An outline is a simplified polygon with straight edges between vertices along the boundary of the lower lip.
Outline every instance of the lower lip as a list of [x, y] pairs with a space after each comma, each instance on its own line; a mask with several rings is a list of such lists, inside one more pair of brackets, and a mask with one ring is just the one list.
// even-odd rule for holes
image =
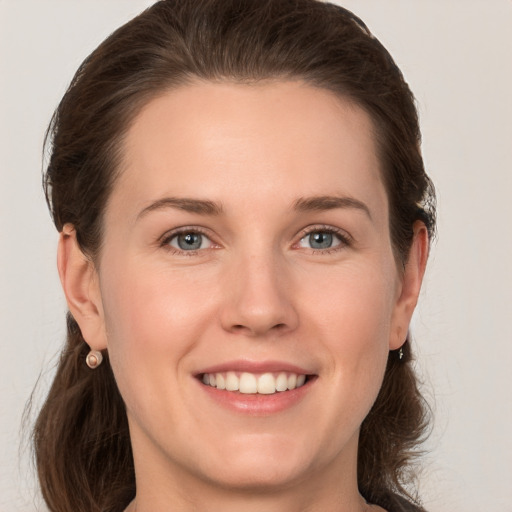
[[299, 403], [307, 394], [317, 379], [317, 378], [308, 378], [305, 384], [296, 389], [267, 395], [263, 394], [246, 394], [224, 390], [220, 390], [214, 387], [205, 385], [198, 380], [198, 384], [209, 397], [220, 405], [235, 412], [258, 416], [278, 413], [288, 409]]

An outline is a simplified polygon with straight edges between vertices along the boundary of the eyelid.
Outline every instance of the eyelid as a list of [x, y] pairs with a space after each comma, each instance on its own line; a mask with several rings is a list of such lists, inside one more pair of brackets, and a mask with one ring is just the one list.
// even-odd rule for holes
[[[174, 254], [181, 254], [189, 256], [197, 254], [208, 249], [218, 248], [219, 244], [214, 241], [210, 230], [208, 230], [199, 226], [185, 225], [187, 226], [181, 226], [167, 231], [157, 239], [158, 244], [162, 247]], [[213, 247], [204, 248], [204, 249], [189, 250], [185, 251], [170, 245], [170, 241], [174, 238], [182, 234], [186, 234], [188, 233], [197, 233], [207, 238], [211, 243]]]
[[323, 225], [311, 225], [301, 230], [298, 241], [293, 244], [294, 248], [307, 236], [313, 233], [318, 232], [330, 233], [338, 237], [341, 243], [337, 246], [331, 248], [319, 249], [309, 248], [312, 252], [328, 253], [336, 251], [353, 245], [354, 241], [353, 237], [349, 233], [342, 229], [329, 225], [321, 224]]

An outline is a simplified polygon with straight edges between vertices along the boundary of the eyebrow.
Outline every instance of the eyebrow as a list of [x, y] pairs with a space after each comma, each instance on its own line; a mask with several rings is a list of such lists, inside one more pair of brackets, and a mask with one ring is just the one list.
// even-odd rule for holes
[[[223, 213], [223, 209], [221, 204], [208, 200], [195, 199], [189, 198], [166, 197], [155, 201], [139, 212], [137, 219], [138, 220], [151, 212], [169, 208], [173, 208], [201, 215], [206, 215], [217, 216]], [[293, 205], [293, 209], [300, 212], [330, 210], [340, 208], [351, 208], [361, 210], [372, 220], [372, 217], [369, 209], [365, 203], [354, 198], [342, 196], [316, 196], [312, 197], [303, 197], [296, 200]]]
[[369, 209], [367, 205], [361, 201], [354, 198], [342, 196], [315, 196], [313, 197], [299, 198], [293, 205], [294, 209], [301, 212], [330, 210], [340, 208], [346, 209], [347, 208], [361, 210], [372, 220], [372, 217]]
[[169, 208], [173, 208], [202, 215], [220, 215], [223, 211], [222, 206], [218, 203], [208, 200], [204, 200], [188, 198], [165, 197], [152, 203], [139, 212], [137, 219], [138, 220], [151, 212]]

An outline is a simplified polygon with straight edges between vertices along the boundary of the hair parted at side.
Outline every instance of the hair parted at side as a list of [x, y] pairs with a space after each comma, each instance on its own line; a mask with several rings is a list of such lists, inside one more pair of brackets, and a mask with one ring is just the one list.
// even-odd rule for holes
[[[316, 0], [161, 0], [113, 33], [82, 63], [54, 115], [46, 136], [50, 154], [44, 183], [47, 200], [58, 231], [68, 222], [74, 225], [82, 251], [95, 262], [101, 250], [103, 213], [116, 178], [123, 147], [123, 139], [133, 119], [145, 104], [160, 93], [196, 80], [248, 83], [264, 80], [298, 80], [328, 90], [363, 107], [373, 120], [384, 182], [389, 199], [391, 239], [397, 263], [404, 266], [412, 242], [414, 222], [423, 221], [432, 237], [435, 229], [435, 197], [433, 187], [424, 169], [420, 148], [420, 134], [414, 98], [391, 56], [356, 16], [341, 7]], [[36, 464], [44, 499], [52, 512], [121, 512], [135, 495], [135, 477], [125, 409], [106, 354], [102, 365], [92, 372], [85, 364], [88, 347], [75, 320], [68, 314], [68, 334], [52, 387], [34, 428]], [[420, 394], [413, 369], [410, 342], [405, 342], [403, 359], [390, 352], [382, 390], [361, 429], [358, 462], [359, 491], [370, 502], [391, 507], [396, 494], [409, 497], [406, 488], [414, 475], [410, 464], [428, 425], [428, 409]]]

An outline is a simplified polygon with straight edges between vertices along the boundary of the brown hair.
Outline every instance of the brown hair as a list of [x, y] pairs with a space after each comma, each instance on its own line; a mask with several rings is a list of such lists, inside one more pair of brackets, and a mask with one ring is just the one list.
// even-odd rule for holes
[[[422, 220], [432, 236], [435, 224], [435, 199], [432, 185], [425, 172], [420, 151], [420, 135], [414, 98], [391, 56], [356, 16], [341, 7], [314, 0], [161, 0], [112, 34], [88, 57], [80, 67], [54, 115], [46, 136], [51, 150], [44, 182], [47, 199], [58, 231], [68, 222], [74, 225], [82, 251], [95, 261], [102, 245], [102, 215], [115, 179], [124, 135], [139, 110], [156, 94], [192, 80], [251, 82], [268, 79], [299, 80], [334, 92], [365, 109], [373, 119], [390, 209], [390, 233], [397, 263], [405, 264], [412, 239], [414, 221]], [[52, 387], [34, 428], [35, 455], [42, 492], [50, 511], [122, 511], [135, 494], [135, 479], [126, 414], [106, 353], [104, 362], [94, 373], [85, 364], [88, 347], [75, 320], [68, 313], [68, 335]], [[406, 486], [414, 475], [409, 465], [429, 421], [411, 364], [410, 344], [406, 341], [403, 358], [390, 352], [382, 389], [372, 409], [361, 428], [358, 464], [358, 480], [361, 494], [370, 502], [390, 507], [395, 493], [407, 496]]]

